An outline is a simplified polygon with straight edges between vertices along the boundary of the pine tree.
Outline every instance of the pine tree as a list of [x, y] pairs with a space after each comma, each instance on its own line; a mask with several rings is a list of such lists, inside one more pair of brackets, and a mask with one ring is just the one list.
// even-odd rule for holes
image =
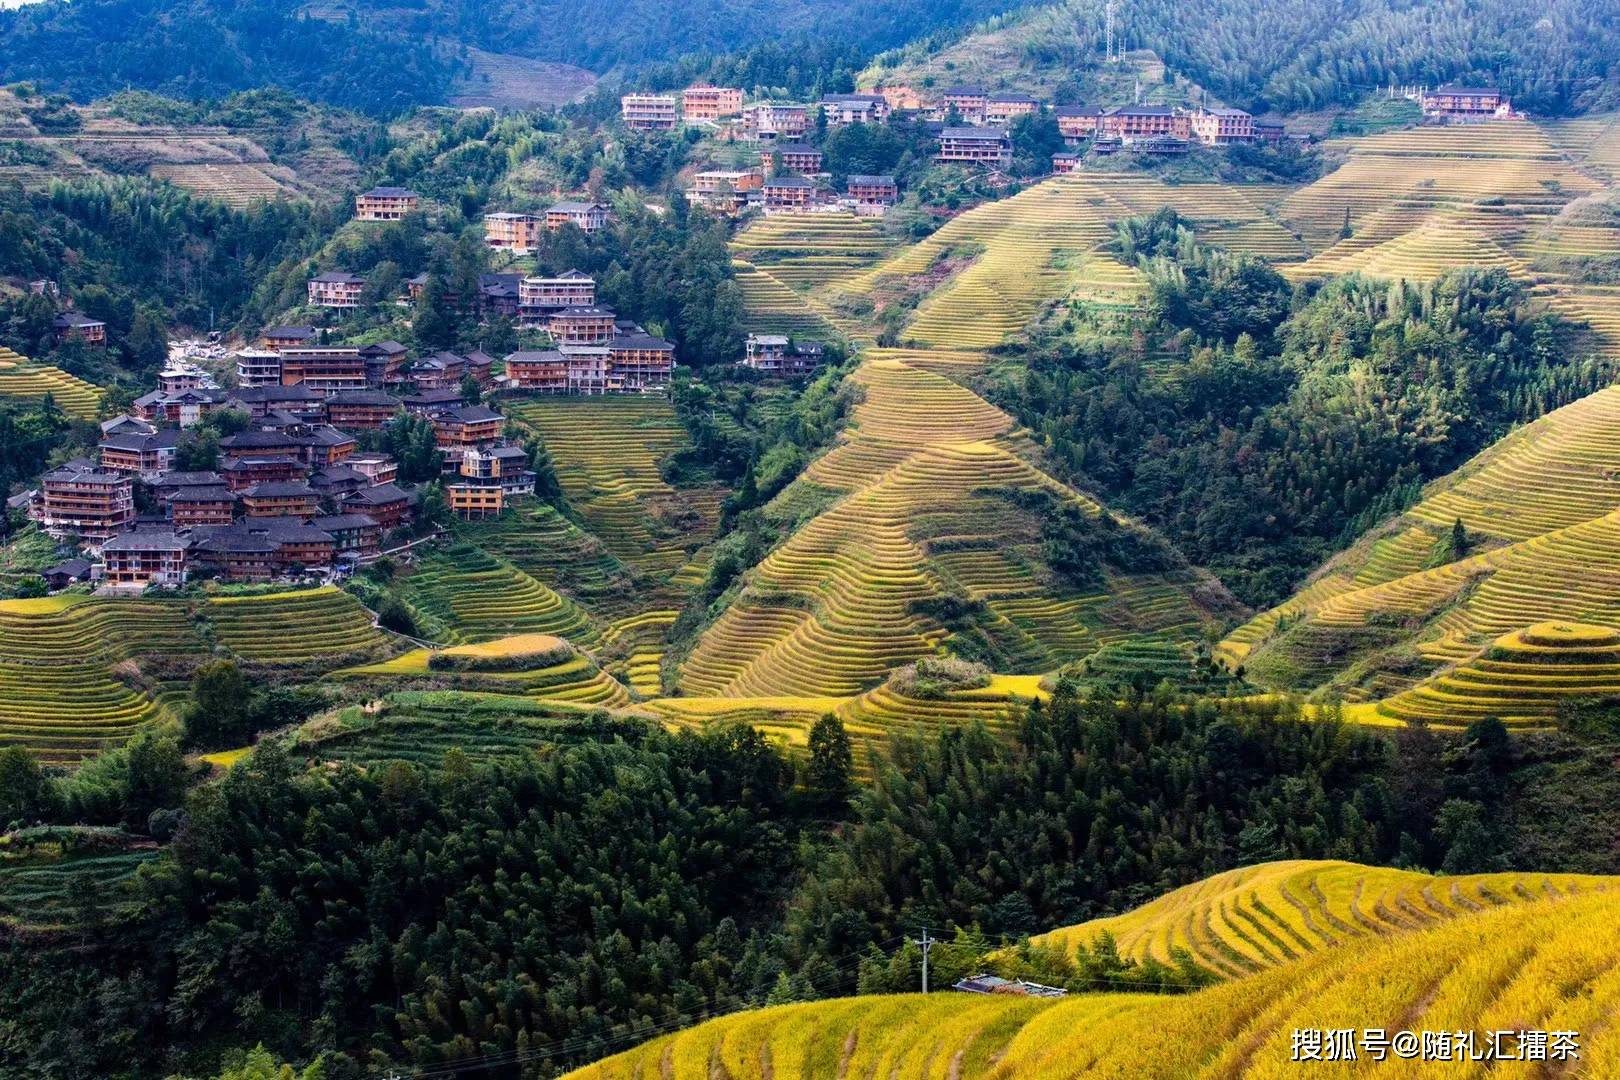
[[852, 776], [853, 756], [851, 743], [843, 723], [835, 714], [827, 713], [815, 722], [808, 736], [809, 760], [806, 773], [806, 786], [819, 807], [829, 813], [841, 815], [846, 811], [853, 787]]

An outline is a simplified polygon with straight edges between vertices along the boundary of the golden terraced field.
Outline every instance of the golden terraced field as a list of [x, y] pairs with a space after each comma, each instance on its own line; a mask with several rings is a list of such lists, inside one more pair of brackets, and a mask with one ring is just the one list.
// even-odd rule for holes
[[[1243, 978], [1185, 995], [1082, 993], [1060, 1000], [953, 993], [844, 998], [737, 1013], [664, 1037], [569, 1074], [569, 1080], [847, 1080], [882, 1076], [891, 1080], [1270, 1080], [1309, 1074], [1396, 1076], [1560, 1075], [1593, 1080], [1620, 1072], [1620, 1031], [1609, 1021], [1620, 1007], [1620, 893], [1544, 889], [1549, 880], [1526, 874], [1524, 890], [1545, 895], [1492, 905], [1498, 891], [1515, 891], [1515, 882], [1460, 879], [1455, 914], [1391, 927], [1389, 934], [1352, 934]], [[1295, 1030], [1474, 1031], [1482, 1048], [1489, 1030], [1579, 1031], [1579, 1057], [1550, 1072], [1535, 1064], [1423, 1064], [1399, 1060], [1302, 1066], [1292, 1060]], [[1395, 887], [1381, 894], [1398, 903], [1428, 903], [1415, 881], [1408, 892]], [[1219, 878], [1191, 889], [1218, 891]], [[1313, 908], [1324, 917], [1334, 911], [1330, 902]], [[1385, 872], [1354, 868], [1374, 879]]]
[[1174, 951], [1186, 952], [1198, 965], [1226, 977], [1239, 977], [1279, 966], [1322, 951], [1433, 926], [1486, 910], [1620, 887], [1613, 877], [1567, 874], [1499, 873], [1448, 877], [1334, 861], [1289, 860], [1262, 864], [1222, 873], [1174, 891], [1124, 915], [1100, 919], [1039, 935], [1031, 943], [1071, 951], [1092, 946], [1104, 933], [1112, 936], [1121, 956], [1175, 965]]
[[14, 397], [37, 401], [49, 396], [68, 415], [76, 419], [89, 420], [97, 416], [104, 392], [102, 388], [79, 379], [54, 366], [35, 363], [11, 350], [0, 346], [0, 397]]

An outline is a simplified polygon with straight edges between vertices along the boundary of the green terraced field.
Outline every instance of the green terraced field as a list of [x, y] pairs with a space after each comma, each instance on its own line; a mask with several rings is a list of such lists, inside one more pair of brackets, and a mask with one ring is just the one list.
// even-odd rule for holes
[[245, 661], [274, 665], [318, 663], [336, 665], [350, 658], [379, 654], [388, 647], [388, 637], [374, 625], [372, 615], [349, 594], [330, 586], [307, 590], [211, 598], [203, 610], [218, 642]]
[[510, 564], [466, 543], [427, 553], [406, 580], [406, 599], [424, 635], [448, 643], [474, 642], [525, 633], [551, 633], [579, 644], [594, 641], [597, 633], [588, 616], [577, 605]]

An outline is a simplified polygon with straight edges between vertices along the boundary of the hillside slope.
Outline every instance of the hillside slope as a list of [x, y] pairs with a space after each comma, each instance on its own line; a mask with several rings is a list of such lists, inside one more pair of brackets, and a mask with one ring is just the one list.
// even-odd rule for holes
[[1088, 947], [1105, 934], [1112, 935], [1122, 957], [1173, 964], [1172, 950], [1186, 950], [1200, 966], [1230, 977], [1247, 975], [1359, 940], [1426, 928], [1493, 908], [1618, 887], [1620, 883], [1607, 877], [1566, 874], [1502, 873], [1448, 877], [1334, 861], [1289, 860], [1231, 870], [1174, 891], [1131, 912], [1049, 932], [1032, 939], [1033, 944], [1073, 949]]
[[[1596, 1078], [1620, 1069], [1620, 1031], [1606, 1022], [1620, 1005], [1620, 895], [1609, 893], [1551, 899], [1460, 917], [1442, 925], [1349, 948], [1331, 949], [1258, 975], [1184, 996], [1087, 994], [1054, 1003], [1011, 996], [952, 994], [843, 999], [748, 1012], [702, 1024], [569, 1074], [575, 1080], [687, 1080], [894, 1076], [1010, 1079], [1127, 1077], [1184, 1080], [1194, 1077], [1253, 1078], [1299, 1075], [1291, 1051], [1294, 1031], [1377, 1028], [1389, 1031], [1476, 1031], [1481, 1048], [1491, 1030], [1537, 1029], [1580, 1032], [1579, 1058], [1566, 1075]], [[1380, 1075], [1415, 1075], [1410, 1064], [1391, 1058]]]
[[[1251, 110], [1308, 110], [1349, 103], [1392, 84], [1482, 82], [1501, 87], [1530, 111], [1548, 115], [1611, 108], [1620, 96], [1620, 84], [1607, 61], [1620, 41], [1611, 12], [1572, 0], [1500, 0], [1466, 6], [1451, 0], [1404, 4], [1388, 0], [1358, 0], [1329, 7], [1300, 0], [1194, 5], [1155, 0], [1118, 6], [1115, 38], [1127, 50], [1126, 63], [1112, 70], [1104, 65], [1104, 3], [1100, 0], [1062, 0], [991, 20], [941, 47], [927, 39], [883, 56], [862, 75], [862, 83], [918, 87], [981, 79], [997, 84], [1014, 72], [1018, 89], [1062, 87], [1088, 95], [1109, 94], [1122, 102], [1138, 75], [1158, 100], [1175, 100], [1201, 86], [1219, 98]], [[1167, 66], [1178, 84], [1159, 88]]]

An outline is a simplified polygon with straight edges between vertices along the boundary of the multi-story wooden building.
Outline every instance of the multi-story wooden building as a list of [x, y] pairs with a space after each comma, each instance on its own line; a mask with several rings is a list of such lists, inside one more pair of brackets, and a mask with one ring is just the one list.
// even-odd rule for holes
[[317, 421], [324, 415], [324, 401], [326, 395], [300, 383], [293, 385], [270, 385], [232, 390], [228, 393], [227, 404], [248, 412], [253, 419], [261, 421], [271, 413], [286, 413], [306, 420]]
[[537, 390], [542, 393], [566, 393], [569, 388], [569, 362], [560, 351], [550, 348], [546, 350], [518, 350], [505, 358], [505, 382], [515, 390]]
[[266, 328], [261, 332], [260, 341], [261, 347], [268, 350], [278, 350], [283, 348], [308, 346], [318, 341], [318, 332], [312, 326], [274, 326]]
[[761, 149], [760, 154], [762, 164], [774, 166], [779, 157], [782, 169], [792, 173], [813, 174], [821, 172], [823, 157], [822, 152], [814, 146], [802, 143], [777, 143], [773, 147]]
[[547, 229], [556, 229], [571, 224], [586, 233], [594, 232], [606, 227], [610, 218], [610, 208], [597, 202], [561, 201], [546, 208], [545, 222]]
[[272, 580], [279, 571], [276, 555], [279, 546], [264, 533], [251, 531], [243, 525], [195, 528], [190, 535], [192, 559], [198, 566], [208, 568], [227, 581], [246, 582], [260, 582]]
[[454, 480], [444, 485], [448, 508], [463, 520], [476, 520], [499, 516], [503, 509], [505, 500], [504, 492], [500, 487], [483, 485], [461, 480]]
[[948, 119], [950, 113], [953, 109], [961, 121], [968, 125], [984, 124], [989, 98], [987, 91], [981, 86], [963, 85], [948, 88], [943, 92], [939, 105], [939, 119]]
[[882, 175], [852, 175], [848, 178], [847, 195], [859, 205], [883, 207], [891, 206], [898, 201], [898, 189], [895, 176], [884, 174]]
[[396, 385], [404, 381], [403, 369], [408, 353], [407, 347], [396, 341], [389, 340], [362, 346], [358, 351], [365, 364], [367, 383], [374, 387]]
[[795, 342], [785, 335], [749, 334], [745, 344], [745, 356], [742, 362], [745, 367], [771, 375], [798, 376], [812, 372], [822, 363], [824, 346], [815, 342]]
[[347, 465], [367, 478], [371, 484], [380, 484], [392, 482], [397, 476], [397, 462], [387, 454], [375, 452], [356, 453], [346, 460]]
[[827, 125], [831, 127], [843, 126], [851, 123], [882, 124], [888, 121], [892, 111], [888, 100], [880, 94], [829, 94], [822, 97], [821, 106]]
[[91, 346], [104, 346], [106, 341], [106, 326], [104, 322], [90, 318], [76, 311], [65, 311], [54, 318], [52, 326], [58, 342], [76, 341]]
[[630, 93], [621, 96], [621, 116], [626, 127], [637, 130], [667, 130], [675, 127], [678, 119], [678, 103], [674, 94]]
[[1083, 158], [1080, 153], [1072, 151], [1055, 153], [1052, 157], [1053, 174], [1058, 175], [1063, 175], [1080, 170]]
[[336, 310], [353, 310], [359, 307], [361, 296], [365, 283], [363, 278], [350, 273], [339, 271], [327, 271], [312, 277], [307, 284], [307, 298], [310, 305]]
[[505, 358], [505, 378], [508, 386], [517, 390], [553, 393], [565, 393], [568, 388], [568, 364], [562, 352], [555, 350], [521, 350], [510, 354]]
[[708, 170], [694, 174], [689, 194], [692, 199], [712, 209], [733, 214], [747, 205], [747, 192], [760, 190], [764, 182], [764, 172], [760, 169], [740, 170]]
[[1201, 143], [1210, 146], [1220, 146], [1250, 143], [1255, 137], [1253, 117], [1246, 111], [1234, 108], [1196, 109], [1189, 119], [1191, 135]]
[[229, 525], [235, 518], [237, 503], [236, 494], [225, 484], [214, 486], [188, 487], [175, 493], [167, 502], [170, 520], [178, 530], [200, 526]]
[[481, 405], [446, 409], [434, 414], [431, 419], [437, 444], [441, 450], [459, 452], [469, 447], [486, 447], [492, 445], [501, 438], [505, 422], [502, 413]]
[[1443, 85], [1432, 91], [1425, 91], [1421, 96], [1421, 107], [1425, 116], [1446, 119], [1485, 119], [1493, 117], [1510, 108], [1500, 91], [1490, 88]]
[[374, 188], [356, 196], [356, 219], [364, 221], [398, 221], [418, 208], [421, 197], [415, 192], [404, 188], [383, 186]]
[[350, 346], [316, 346], [281, 350], [281, 381], [284, 386], [302, 385], [319, 394], [328, 395], [342, 391], [363, 390], [368, 387], [367, 365], [358, 348]]
[[238, 457], [223, 464], [220, 469], [227, 488], [233, 492], [240, 492], [262, 483], [288, 482], [300, 479], [307, 475], [309, 469], [295, 456], [284, 454], [267, 454]]
[[491, 249], [508, 251], [518, 255], [530, 255], [538, 248], [539, 240], [545, 229], [545, 218], [540, 215], [509, 212], [494, 212], [484, 214], [485, 244]]
[[416, 361], [408, 370], [410, 380], [420, 389], [458, 388], [462, 378], [467, 372], [467, 357], [447, 351], [441, 351]]
[[430, 416], [441, 409], [455, 407], [461, 404], [459, 389], [451, 388], [421, 390], [405, 395], [402, 399], [402, 404], [407, 414], [414, 416]]
[[617, 383], [619, 388], [628, 391], [640, 391], [666, 388], [672, 379], [674, 365], [674, 345], [636, 327], [620, 329], [613, 337], [609, 346], [610, 375]]
[[988, 97], [984, 109], [984, 118], [987, 123], [1001, 125], [1008, 124], [1017, 117], [1034, 114], [1040, 107], [1040, 102], [1032, 96], [1017, 94], [996, 94]]
[[341, 513], [316, 518], [309, 524], [332, 537], [336, 555], [353, 554], [364, 558], [376, 555], [380, 549], [382, 530], [378, 522], [369, 515], [361, 513]]
[[808, 107], [801, 104], [766, 102], [751, 107], [745, 114], [745, 132], [751, 137], [760, 141], [793, 141], [802, 140], [809, 128]]
[[1190, 117], [1168, 106], [1144, 105], [1129, 105], [1108, 110], [1102, 115], [1100, 127], [1103, 133], [1126, 140], [1155, 136], [1167, 136], [1178, 139], [1188, 139], [1190, 135]]
[[277, 517], [296, 517], [307, 520], [319, 514], [318, 494], [308, 483], [301, 481], [286, 481], [260, 483], [241, 492], [241, 502], [245, 515], [250, 518]]
[[772, 177], [765, 182], [762, 188], [763, 205], [767, 213], [805, 211], [815, 203], [816, 186], [814, 182], [802, 176], [789, 174]]
[[694, 85], [686, 88], [682, 94], [681, 110], [685, 120], [714, 120], [739, 114], [743, 105], [743, 91], [739, 88], [722, 87], [710, 85]]
[[616, 329], [616, 316], [612, 309], [591, 305], [570, 307], [551, 313], [547, 319], [547, 329], [554, 341], [561, 345], [605, 345], [611, 341]]
[[239, 386], [248, 387], [276, 384], [281, 383], [281, 363], [279, 353], [271, 349], [243, 349], [236, 354], [237, 380]]
[[188, 542], [170, 530], [149, 530], [143, 529], [108, 538], [100, 547], [103, 563], [102, 580], [104, 584], [117, 587], [178, 586], [185, 583], [188, 571]]
[[413, 515], [414, 497], [393, 483], [384, 483], [361, 489], [344, 499], [343, 512], [364, 514], [373, 518], [385, 532], [392, 530], [409, 521]]
[[1102, 116], [1102, 110], [1090, 107], [1068, 106], [1057, 108], [1054, 112], [1059, 131], [1069, 145], [1075, 145], [1098, 134]]
[[342, 391], [328, 397], [325, 402], [327, 422], [333, 426], [345, 430], [377, 430], [401, 412], [402, 406], [399, 399], [379, 390], [360, 390]]
[[147, 433], [105, 434], [99, 444], [100, 466], [106, 470], [147, 478], [154, 477], [171, 469], [178, 450], [181, 433], [176, 429], [167, 428]]
[[551, 312], [571, 307], [589, 307], [595, 304], [595, 279], [577, 270], [571, 269], [553, 277], [531, 276], [522, 278], [519, 283], [518, 302], [518, 315], [525, 325], [536, 326]]
[[93, 544], [111, 537], [132, 527], [136, 518], [132, 479], [127, 475], [102, 469], [82, 457], [44, 473], [30, 513], [45, 531], [58, 538], [75, 533]]
[[1011, 144], [1007, 133], [999, 127], [946, 127], [939, 133], [940, 148], [938, 159], [941, 163], [951, 163], [998, 168], [1005, 168], [1011, 162]]

